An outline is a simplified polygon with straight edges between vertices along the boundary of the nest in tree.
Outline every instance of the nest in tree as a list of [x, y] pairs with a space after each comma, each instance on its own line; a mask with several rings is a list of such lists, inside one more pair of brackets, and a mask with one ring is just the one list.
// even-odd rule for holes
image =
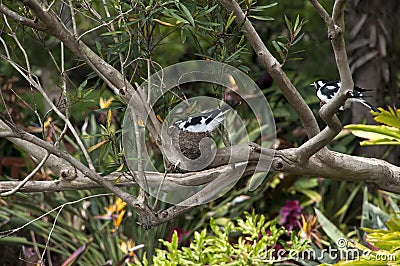
[[[184, 156], [189, 159], [193, 160], [197, 159], [201, 156], [200, 145], [201, 140], [205, 138], [211, 138], [212, 136], [210, 132], [192, 132], [181, 130], [176, 127], [171, 127], [169, 130], [169, 134], [174, 145], [177, 149], [181, 151]], [[207, 145], [209, 147], [201, 147], [207, 151], [211, 151], [211, 146]], [[210, 143], [208, 142], [201, 142], [205, 145]]]

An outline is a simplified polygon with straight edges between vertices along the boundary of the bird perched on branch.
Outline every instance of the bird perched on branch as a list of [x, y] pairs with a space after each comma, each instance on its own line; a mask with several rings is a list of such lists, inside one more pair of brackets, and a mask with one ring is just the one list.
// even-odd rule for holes
[[[318, 98], [319, 98], [321, 102], [321, 106], [326, 103], [333, 99], [333, 98], [338, 92], [341, 86], [341, 81], [330, 81], [321, 79], [316, 81], [311, 84], [316, 88], [316, 94]], [[369, 96], [364, 96], [364, 93], [370, 90], [354, 86], [352, 95], [347, 99], [344, 105], [339, 108], [339, 110], [343, 110], [349, 107], [352, 102], [358, 102], [362, 104], [371, 110], [376, 112], [380, 112], [376, 107], [369, 103], [363, 98]]]
[[210, 132], [214, 130], [219, 124], [223, 122], [226, 117], [227, 113], [235, 107], [241, 103], [239, 102], [232, 105], [225, 104], [218, 109], [203, 113], [193, 117], [190, 116], [185, 119], [174, 122], [175, 126], [184, 131], [195, 132], [195, 133], [206, 132]]

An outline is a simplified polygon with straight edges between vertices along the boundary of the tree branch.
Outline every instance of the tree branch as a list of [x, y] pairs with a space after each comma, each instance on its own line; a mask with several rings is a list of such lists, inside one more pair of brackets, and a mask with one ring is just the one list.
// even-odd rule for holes
[[[342, 127], [340, 122], [336, 115], [340, 107], [352, 93], [354, 83], [353, 83], [345, 49], [344, 35], [342, 34], [344, 30], [344, 9], [346, 1], [340, 0], [336, 0], [334, 7], [334, 18], [332, 19], [317, 0], [310, 0], [310, 1], [327, 24], [328, 28], [328, 36], [331, 40], [332, 47], [335, 55], [336, 63], [338, 68], [341, 81], [341, 87], [335, 97], [321, 108], [319, 114], [327, 126], [322, 132], [301, 146], [297, 152], [300, 159], [303, 162], [327, 145], [341, 131]], [[328, 150], [324, 149], [325, 156], [328, 156]]]
[[306, 131], [309, 138], [310, 138], [316, 135], [320, 132], [317, 122], [312, 112], [299, 93], [284, 72], [279, 63], [272, 55], [266, 47], [251, 23], [247, 18], [242, 10], [236, 0], [220, 0], [221, 3], [228, 11], [233, 13], [236, 17], [236, 22], [241, 25], [244, 34], [252, 46], [258, 57], [265, 67], [288, 101], [293, 107], [300, 119]]
[[9, 9], [4, 5], [1, 2], [0, 5], [0, 13], [2, 13], [7, 16], [11, 18], [15, 21], [22, 24], [41, 31], [45, 31], [46, 29], [46, 25], [39, 21], [37, 21], [33, 19], [29, 19], [25, 17], [21, 16], [15, 12]]
[[[168, 173], [163, 184], [164, 191], [174, 191], [179, 186], [205, 185], [229, 170], [229, 163], [248, 163], [243, 176], [259, 171], [269, 171], [267, 163], [264, 168], [255, 166], [259, 160], [272, 160], [272, 170], [300, 175], [317, 176], [333, 179], [373, 183], [378, 188], [400, 194], [400, 168], [378, 159], [353, 156], [327, 151], [324, 147], [341, 131], [341, 125], [335, 114], [346, 99], [353, 87], [345, 50], [343, 34], [344, 26], [343, 12], [346, 1], [336, 1], [332, 19], [316, 0], [310, 0], [328, 25], [328, 34], [331, 39], [342, 82], [342, 88], [336, 98], [321, 109], [319, 113], [328, 126], [320, 132], [315, 118], [310, 109], [285, 74], [278, 62], [267, 49], [236, 1], [230, 0], [219, 0], [228, 10], [234, 13], [246, 36], [266, 68], [298, 115], [310, 139], [299, 148], [288, 149], [275, 151], [261, 147], [253, 143], [237, 145], [218, 150], [210, 169], [196, 172], [184, 173]], [[0, 117], [0, 134], [20, 146], [38, 161], [42, 160], [47, 151], [51, 154], [46, 162], [61, 178], [65, 169], [75, 173], [70, 180], [63, 178], [53, 181], [28, 181], [20, 191], [26, 192], [30, 191], [82, 189], [98, 187], [106, 187], [139, 212], [143, 227], [147, 229], [176, 217], [192, 207], [178, 205], [156, 213], [144, 203], [121, 189], [119, 186], [137, 186], [136, 182], [126, 177], [114, 186], [114, 181], [120, 173], [117, 173], [104, 177], [93, 171], [69, 154], [50, 144], [34, 136], [15, 128]], [[122, 74], [97, 55], [64, 26], [55, 14], [41, 7], [37, 0], [25, 0], [26, 5], [33, 10], [39, 20], [37, 24], [12, 12], [0, 4], [0, 12], [22, 24], [48, 33], [61, 40], [74, 53], [83, 60], [119, 95], [129, 103], [134, 88], [126, 81]], [[152, 120], [155, 116], [146, 104], [146, 95], [140, 87], [134, 99], [135, 104], [134, 109], [138, 118], [147, 117], [148, 111], [154, 116], [146, 125], [154, 138], [158, 138], [160, 125]], [[145, 172], [150, 187], [160, 185], [165, 174]], [[19, 182], [0, 182], [0, 191], [6, 191], [16, 187]]]

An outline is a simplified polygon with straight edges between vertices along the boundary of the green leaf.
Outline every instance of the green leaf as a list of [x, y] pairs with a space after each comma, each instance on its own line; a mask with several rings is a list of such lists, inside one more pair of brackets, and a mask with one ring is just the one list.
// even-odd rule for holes
[[380, 140], [363, 141], [360, 142], [360, 146], [364, 146], [381, 145], [400, 145], [400, 143], [399, 142], [387, 139], [378, 139]]
[[312, 202], [321, 202], [322, 198], [322, 197], [319, 192], [314, 190], [308, 189], [304, 189], [300, 191], [298, 192], [300, 192], [307, 196]]
[[79, 91], [81, 91], [86, 87], [87, 83], [87, 79], [81, 83], [78, 88]]
[[285, 50], [287, 50], [286, 44], [283, 43], [279, 41], [277, 41], [277, 44]]
[[225, 27], [225, 31], [227, 31], [230, 26], [235, 19], [236, 17], [237, 16], [233, 15], [233, 12], [232, 12], [229, 17], [226, 23]]
[[179, 22], [181, 22], [185, 24], [189, 24], [189, 22], [185, 19], [175, 13], [173, 10], [169, 9], [164, 12], [162, 13], [166, 13], [164, 14], [169, 15], [174, 18]]
[[273, 45], [275, 49], [278, 53], [281, 58], [281, 60], [284, 60], [284, 54], [282, 50], [277, 41], [272, 41], [272, 45]]
[[184, 4], [180, 3], [179, 2], [179, 7], [184, 14], [187, 19], [194, 28], [195, 24], [195, 23], [193, 18], [190, 12], [186, 6]]
[[305, 59], [301, 57], [292, 57], [294, 58], [289, 58], [288, 61], [299, 61]]
[[304, 32], [293, 41], [292, 46], [296, 44], [301, 40], [305, 33]]
[[394, 127], [381, 125], [380, 126], [370, 125], [351, 124], [343, 127], [351, 130], [352, 134], [365, 139], [368, 139], [368, 142], [364, 142], [364, 145], [369, 145], [376, 144], [374, 145], [383, 144], [395, 144], [400, 145], [400, 130]]
[[285, 14], [284, 18], [288, 29], [290, 33], [291, 36], [293, 33], [293, 27], [291, 22], [287, 16]]
[[299, 15], [297, 15], [294, 27], [294, 31], [296, 32], [297, 28], [299, 25], [300, 19]]
[[394, 231], [400, 231], [400, 219], [399, 217], [395, 217], [390, 219], [386, 222], [386, 224], [389, 230]]
[[336, 243], [338, 242], [336, 241], [343, 239], [347, 239], [347, 237], [330, 221], [317, 209], [314, 209], [315, 212], [318, 218], [319, 223], [320, 223], [322, 228], [329, 237]]
[[257, 6], [252, 9], [254, 11], [262, 11], [269, 8], [270, 8], [275, 6], [279, 3], [275, 2], [274, 3], [266, 5], [261, 6]]
[[102, 50], [101, 45], [97, 40], [95, 43], [96, 49], [99, 55], [102, 55]]
[[239, 42], [236, 47], [237, 48], [241, 47], [243, 44], [245, 40], [245, 36], [243, 35], [242, 35]]
[[219, 5], [217, 4], [208, 9], [202, 12], [201, 11], [201, 15], [207, 15], [216, 9]]
[[385, 222], [391, 217], [383, 211], [378, 207], [368, 202], [368, 191], [367, 187], [365, 187], [363, 193], [363, 203], [362, 210], [361, 223], [361, 227], [376, 228], [386, 229]]
[[271, 21], [275, 19], [269, 16], [263, 16], [251, 15], [247, 17], [252, 18], [253, 18], [257, 20], [264, 21]]
[[333, 219], [334, 219], [339, 216], [340, 216], [340, 222], [342, 223], [346, 213], [350, 207], [351, 203], [352, 205], [353, 200], [357, 194], [361, 187], [362, 183], [360, 183], [352, 192], [347, 199], [345, 203], [340, 209], [334, 216]]
[[254, 173], [250, 180], [250, 185], [249, 183], [248, 189], [249, 191], [253, 191], [258, 188], [261, 183], [263, 182], [267, 175], [266, 173]]
[[121, 34], [124, 32], [122, 31], [110, 31], [112, 32], [108, 32], [101, 34], [101, 36], [105, 36], [116, 35]]
[[390, 106], [388, 107], [389, 111], [384, 110], [383, 108], [379, 108], [379, 110], [382, 112], [377, 114], [374, 119], [375, 119], [375, 121], [382, 123], [389, 126], [395, 127], [399, 129], [400, 129], [400, 109], [394, 109]]
[[235, 59], [238, 59], [241, 52], [246, 49], [246, 47], [242, 47], [238, 49], [232, 54], [227, 58], [226, 57], [225, 62], [228, 62], [235, 61]]

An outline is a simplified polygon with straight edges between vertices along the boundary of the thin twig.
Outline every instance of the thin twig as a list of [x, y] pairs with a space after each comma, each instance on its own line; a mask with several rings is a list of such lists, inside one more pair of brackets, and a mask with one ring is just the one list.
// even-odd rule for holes
[[167, 169], [165, 169], [164, 174], [164, 175], [160, 184], [158, 188], [158, 190], [156, 196], [155, 201], [153, 205], [153, 209], [155, 209], [156, 208], [160, 193], [162, 188], [164, 184], [165, 179], [167, 174]]
[[71, 15], [72, 23], [73, 33], [75, 37], [79, 35], [78, 34], [77, 30], [75, 14], [73, 5], [72, 0], [69, 0], [68, 2]]
[[44, 249], [42, 253], [40, 262], [43, 263], [44, 261], [44, 257], [47, 250], [47, 248], [50, 242], [51, 237], [56, 225], [56, 223], [61, 212], [66, 205], [63, 204], [62, 206], [57, 213], [51, 228], [48, 235], [46, 243]]
[[85, 157], [91, 170], [95, 169], [92, 161], [82, 141], [78, 135], [70, 120], [59, 110], [51, 100], [38, 81], [37, 77], [28, 72], [28, 75], [22, 70], [20, 66], [13, 61], [9, 56], [7, 58], [0, 54], [0, 57], [7, 61], [10, 65], [14, 67], [28, 82], [40, 92], [46, 101], [51, 107], [54, 111], [68, 126], [76, 141]]
[[134, 10], [132, 9], [131, 9], [127, 11], [122, 13], [122, 15], [120, 15], [114, 18], [110, 21], [106, 23], [104, 23], [93, 28], [89, 30], [88, 30], [80, 35], [77, 39], [78, 41], [84, 36], [87, 34], [99, 29], [103, 27], [107, 27], [115, 21], [119, 19], [120, 19], [121, 16], [124, 16], [132, 12]]

